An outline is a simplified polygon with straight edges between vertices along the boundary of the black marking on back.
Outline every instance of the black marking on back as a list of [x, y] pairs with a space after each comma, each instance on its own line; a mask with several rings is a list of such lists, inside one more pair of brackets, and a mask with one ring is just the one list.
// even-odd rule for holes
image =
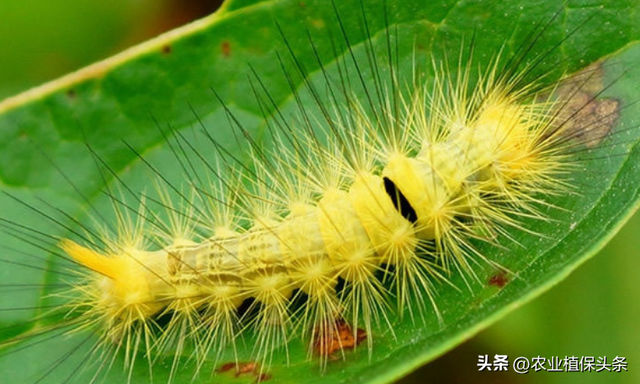
[[393, 181], [386, 177], [383, 178], [385, 190], [387, 194], [390, 198], [394, 205], [397, 211], [406, 219], [412, 223], [415, 224], [417, 220], [417, 216], [416, 212], [407, 199], [397, 187]]

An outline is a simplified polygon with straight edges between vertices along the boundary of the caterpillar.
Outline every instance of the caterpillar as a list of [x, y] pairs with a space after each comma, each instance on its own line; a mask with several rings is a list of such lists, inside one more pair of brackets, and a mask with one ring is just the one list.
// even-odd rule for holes
[[[528, 18], [523, 10], [506, 7], [487, 15], [474, 15], [475, 4], [441, 4], [433, 6], [366, 1], [343, 4], [282, 2], [227, 5], [218, 21], [218, 33], [233, 22], [249, 24], [273, 9], [309, 19], [305, 30], [278, 23], [263, 29], [277, 43], [277, 52], [249, 65], [247, 79], [234, 89], [210, 78], [215, 84], [188, 95], [187, 113], [171, 118], [172, 99], [159, 100], [150, 118], [139, 102], [123, 103], [120, 112], [132, 121], [147, 121], [143, 126], [104, 124], [117, 133], [93, 132], [86, 122], [56, 115], [64, 141], [73, 142], [73, 162], [90, 164], [89, 176], [74, 181], [74, 163], [60, 169], [64, 154], [49, 160], [49, 176], [65, 187], [40, 201], [11, 189], [3, 196], [15, 214], [2, 218], [14, 269], [4, 272], [13, 289], [30, 284], [45, 291], [36, 308], [9, 303], [13, 319], [3, 320], [3, 367], [14, 382], [191, 382], [234, 381], [237, 374], [251, 381], [351, 381], [394, 376], [371, 367], [392, 355], [396, 344], [404, 346], [397, 358], [418, 361], [417, 344], [435, 354], [440, 337], [459, 338], [489, 313], [482, 310], [512, 291], [524, 294], [527, 284], [542, 285], [529, 274], [558, 274], [581, 259], [570, 253], [589, 249], [587, 223], [595, 218], [612, 227], [637, 202], [636, 130], [628, 116], [635, 93], [626, 94], [616, 79], [626, 68], [607, 62], [585, 67], [570, 51], [591, 47], [579, 57], [586, 61], [609, 54], [633, 59], [634, 51], [622, 52], [625, 42], [595, 21], [607, 14], [601, 9], [582, 15], [564, 37], [555, 36], [559, 10], [553, 8], [546, 17]], [[202, 32], [196, 24], [184, 42], [168, 45], [166, 38], [148, 46], [139, 60], [142, 69], [162, 63], [173, 70], [203, 39], [220, 50], [206, 68], [224, 68], [224, 57], [242, 54], [242, 35], [234, 41]], [[52, 94], [51, 103], [79, 109], [89, 104], [96, 86], [142, 90], [150, 80], [123, 70]], [[537, 26], [499, 43], [447, 29], [447, 22], [461, 27], [470, 17], [482, 35], [509, 10]], [[42, 164], [58, 149], [46, 148], [47, 137], [30, 137], [31, 122], [24, 120], [10, 126], [27, 139], [17, 144], [42, 148]], [[16, 361], [30, 361], [63, 341], [70, 348], [23, 377]], [[44, 258], [47, 276], [12, 281], [9, 274], [32, 267], [33, 256]], [[613, 42], [605, 48], [573, 41], [595, 25]], [[511, 281], [499, 290], [487, 283], [495, 275]], [[636, 179], [628, 187], [608, 192], [612, 184]], [[253, 95], [251, 107], [240, 105], [242, 92]], [[20, 212], [31, 212], [37, 223], [19, 220]], [[601, 207], [614, 200], [621, 203], [613, 213]], [[123, 137], [124, 142], [99, 145], [109, 137]], [[20, 166], [4, 177], [20, 181]], [[588, 173], [595, 163], [603, 163], [598, 174]], [[105, 118], [99, 107], [88, 116]], [[96, 196], [97, 184], [103, 184], [103, 196]], [[33, 312], [25, 319], [16, 308]], [[275, 85], [263, 80], [281, 78]]]

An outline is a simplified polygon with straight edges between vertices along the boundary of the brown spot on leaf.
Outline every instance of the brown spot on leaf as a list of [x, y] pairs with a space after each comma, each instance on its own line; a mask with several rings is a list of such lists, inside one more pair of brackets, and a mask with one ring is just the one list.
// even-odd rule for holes
[[509, 280], [504, 271], [502, 271], [496, 274], [495, 274], [489, 278], [488, 284], [499, 288], [503, 288], [509, 281]]
[[218, 370], [218, 372], [223, 373], [235, 368], [237, 364], [234, 362], [229, 362], [231, 363], [226, 363], [221, 366]]
[[360, 343], [365, 340], [367, 336], [365, 331], [361, 329], [358, 329], [354, 332], [351, 326], [350, 326], [342, 319], [337, 319], [333, 326], [320, 327], [323, 329], [316, 329], [316, 337], [314, 341], [314, 349], [316, 353], [322, 356], [329, 356], [335, 352], [346, 349], [351, 349], [355, 347]]
[[236, 370], [236, 374], [235, 376], [237, 377], [243, 374], [252, 373], [256, 370], [257, 366], [258, 365], [254, 362], [248, 362], [244, 363], [239, 363], [239, 364]]
[[258, 383], [264, 382], [270, 379], [273, 376], [264, 372], [260, 369], [258, 364], [254, 362], [230, 362], [224, 364], [220, 366], [217, 371], [220, 373], [228, 372], [229, 371], [234, 370], [234, 376], [238, 377], [242, 375], [252, 375], [256, 378], [255, 382]]
[[555, 93], [558, 99], [558, 112], [553, 124], [557, 129], [561, 129], [565, 137], [578, 140], [590, 148], [596, 147], [609, 133], [618, 122], [620, 106], [620, 102], [615, 99], [599, 99], [599, 94], [604, 90], [604, 71], [601, 63], [596, 63], [561, 81]]
[[221, 44], [221, 50], [222, 54], [226, 57], [229, 57], [231, 53], [231, 46], [229, 42], [229, 41], [224, 40]]
[[75, 99], [77, 95], [75, 90], [71, 88], [66, 91], [66, 96], [70, 99]]
[[166, 55], [170, 54], [172, 51], [172, 46], [167, 44], [162, 47], [162, 53]]
[[269, 374], [265, 373], [262, 373], [258, 375], [257, 374], [256, 381], [254, 382], [259, 383], [264, 382], [270, 379], [271, 379], [272, 376]]

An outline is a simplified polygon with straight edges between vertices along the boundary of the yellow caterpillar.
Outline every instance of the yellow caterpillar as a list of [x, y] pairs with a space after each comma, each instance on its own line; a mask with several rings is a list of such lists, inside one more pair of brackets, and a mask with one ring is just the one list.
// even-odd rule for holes
[[[320, 329], [319, 334], [333, 334], [335, 325], [347, 314], [350, 325], [364, 322], [366, 333], [371, 335], [371, 321], [385, 315], [385, 291], [375, 273], [393, 267], [399, 310], [403, 310], [411, 296], [432, 297], [430, 287], [443, 270], [447, 274], [453, 264], [455, 270], [471, 271], [472, 246], [464, 242], [475, 234], [474, 225], [481, 223], [485, 232], [504, 225], [517, 225], [518, 208], [528, 215], [536, 211], [525, 198], [514, 198], [532, 190], [562, 192], [556, 177], [565, 167], [557, 142], [565, 136], [552, 123], [552, 102], [526, 103], [503, 83], [479, 84], [473, 92], [475, 100], [455, 100], [460, 111], [435, 111], [443, 122], [441, 127], [425, 120], [424, 89], [413, 97], [419, 102], [406, 106], [400, 115], [397, 133], [384, 126], [382, 134], [393, 138], [402, 132], [406, 139], [376, 146], [376, 133], [371, 131], [373, 122], [363, 118], [339, 140], [350, 143], [353, 168], [347, 162], [336, 164], [339, 147], [314, 148], [305, 162], [296, 161], [294, 154], [282, 153], [277, 166], [262, 164], [261, 180], [276, 180], [272, 186], [295, 184], [307, 197], [294, 199], [287, 192], [261, 203], [262, 195], [248, 205], [263, 204], [265, 212], [251, 220], [246, 229], [225, 222], [225, 217], [214, 218], [214, 235], [197, 243], [191, 240], [194, 234], [186, 233], [162, 249], [154, 251], [138, 247], [115, 246], [106, 254], [63, 239], [62, 250], [96, 274], [88, 286], [78, 287], [85, 302], [73, 304], [90, 308], [96, 319], [111, 330], [104, 337], [130, 339], [132, 335], [150, 327], [151, 320], [170, 310], [172, 319], [167, 333], [181, 332], [180, 337], [209, 338], [215, 334], [217, 347], [222, 349], [237, 336], [236, 311], [244, 301], [252, 297], [259, 305], [255, 321], [262, 354], [275, 341], [286, 343], [291, 314], [288, 307], [296, 289], [309, 297], [302, 309], [304, 329]], [[323, 185], [310, 175], [310, 164], [320, 164], [317, 174], [334, 181]], [[443, 94], [431, 98], [432, 105], [442, 105], [451, 101]], [[458, 85], [444, 84], [448, 94], [463, 94]], [[145, 232], [140, 232], [131, 244], [144, 244]], [[341, 293], [336, 292], [339, 277], [346, 283]], [[277, 174], [296, 175], [296, 180], [287, 180]], [[203, 335], [189, 333], [194, 327], [202, 328]], [[270, 201], [289, 201], [284, 208]], [[207, 344], [199, 358], [209, 357]], [[297, 138], [302, 142], [311, 142], [311, 138]]]
[[[425, 69], [413, 62], [408, 76], [395, 61], [392, 24], [385, 24], [385, 54], [377, 53], [367, 29], [364, 60], [347, 51], [330, 74], [322, 73], [322, 85], [313, 84], [295, 52], [291, 53], [294, 69], [284, 70], [286, 78], [302, 75], [302, 89], [289, 85], [300, 111], [293, 116], [276, 116], [267, 128], [272, 149], [261, 148], [228, 106], [224, 106], [237, 135], [246, 139], [250, 167], [212, 138], [215, 161], [178, 132], [168, 142], [182, 167], [189, 169], [195, 158], [210, 174], [177, 187], [132, 147], [132, 152], [158, 174], [159, 196], [142, 198], [123, 187], [135, 198], [127, 200], [106, 187], [115, 212], [115, 230], [95, 229], [81, 222], [84, 231], [61, 238], [57, 245], [82, 279], [53, 295], [62, 302], [43, 314], [62, 315], [71, 335], [92, 331], [88, 358], [99, 360], [87, 379], [93, 384], [123, 367], [122, 382], [136, 383], [161, 372], [159, 380], [174, 383], [193, 377], [195, 381], [234, 377], [225, 372], [252, 373], [251, 380], [277, 382], [295, 362], [289, 357], [301, 355], [315, 364], [304, 381], [321, 376], [334, 364], [367, 364], [376, 350], [393, 344], [397, 332], [410, 332], [394, 325], [406, 317], [417, 327], [438, 330], [463, 316], [441, 312], [441, 291], [476, 290], [493, 274], [512, 276], [526, 269], [506, 255], [507, 265], [487, 248], [509, 254], [508, 245], [549, 235], [553, 231], [530, 226], [557, 220], [549, 211], [569, 209], [553, 199], [578, 193], [573, 179], [580, 152], [597, 148], [616, 131], [620, 112], [619, 100], [602, 97], [604, 66], [594, 65], [549, 87], [543, 77], [529, 77], [549, 52], [527, 55], [548, 26], [543, 24], [508, 58], [500, 54], [505, 45], [497, 46], [492, 62], [481, 69], [474, 65], [474, 55], [461, 50], [458, 73], [449, 73], [449, 61], [436, 59]], [[259, 107], [272, 107], [271, 93], [256, 91]], [[331, 6], [330, 13], [343, 29], [340, 11]], [[105, 161], [89, 147], [95, 161], [111, 171]], [[347, 32], [333, 43], [351, 45]], [[370, 9], [357, 10], [366, 24]], [[48, 369], [35, 382], [50, 378]], [[265, 87], [258, 76], [252, 86]], [[291, 37], [281, 31], [287, 48]], [[21, 342], [22, 334], [6, 343]], [[374, 3], [372, 10], [387, 9]], [[434, 78], [425, 80], [423, 70]], [[193, 155], [179, 158], [185, 150]], [[83, 361], [77, 367], [91, 366]]]

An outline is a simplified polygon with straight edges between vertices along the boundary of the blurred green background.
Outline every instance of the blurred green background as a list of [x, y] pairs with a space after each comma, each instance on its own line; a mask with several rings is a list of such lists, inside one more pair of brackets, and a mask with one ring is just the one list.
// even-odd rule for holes
[[[603, 251], [546, 294], [512, 313], [468, 342], [404, 379], [402, 384], [419, 383], [551, 383], [640, 383], [640, 281], [639, 277], [640, 215], [636, 215]], [[2, 49], [0, 64], [0, 100], [109, 56], [137, 43], [212, 12], [219, 5], [219, 1], [141, 0], [118, 0], [107, 2], [88, 0], [31, 0], [28, 4], [18, 0], [0, 0], [0, 41]], [[609, 363], [615, 356], [626, 356], [630, 371], [622, 374], [612, 372], [590, 373], [533, 372], [526, 375], [519, 375], [512, 372], [478, 372], [476, 364], [480, 355], [507, 354], [511, 360], [518, 357], [608, 356]]]

